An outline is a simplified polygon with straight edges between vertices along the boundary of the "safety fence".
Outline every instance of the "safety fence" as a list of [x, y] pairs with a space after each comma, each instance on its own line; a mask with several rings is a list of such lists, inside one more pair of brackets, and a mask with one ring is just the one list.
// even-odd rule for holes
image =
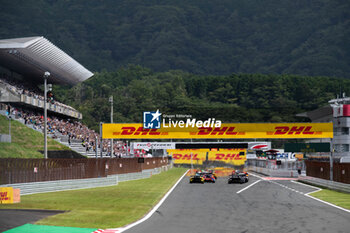
[[248, 169], [249, 171], [253, 171], [259, 173], [269, 176], [274, 177], [298, 177], [301, 172], [305, 170], [305, 165], [303, 161], [293, 161], [281, 160], [279, 161], [273, 160], [250, 159], [249, 159], [247, 163]]
[[[306, 167], [306, 175], [308, 176], [315, 177], [327, 180], [331, 179], [330, 178], [330, 166], [329, 162], [311, 161], [305, 161]], [[345, 183], [350, 184], [350, 163], [333, 163], [333, 180], [337, 182]]]
[[278, 161], [274, 160], [270, 160], [252, 159], [248, 159], [247, 161], [247, 165], [256, 167], [269, 169], [272, 170], [299, 170], [303, 171], [306, 169], [304, 161], [292, 161], [282, 160]]
[[110, 175], [133, 173], [138, 173], [144, 170], [159, 168], [168, 165], [168, 158], [156, 157], [158, 158], [145, 158], [140, 160], [139, 158], [112, 158], [70, 159], [20, 159], [4, 158], [0, 159], [0, 184], [10, 184], [21, 183], [38, 182], [62, 180], [67, 180], [82, 179], [106, 177]]

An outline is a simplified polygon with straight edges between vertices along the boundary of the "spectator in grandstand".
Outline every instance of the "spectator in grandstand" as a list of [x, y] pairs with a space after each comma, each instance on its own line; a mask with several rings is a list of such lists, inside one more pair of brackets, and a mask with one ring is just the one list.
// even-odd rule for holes
[[[69, 145], [71, 144], [72, 139], [81, 140], [83, 145], [87, 151], [96, 150], [96, 147], [100, 148], [101, 147], [104, 152], [108, 153], [109, 156], [121, 157], [127, 155], [127, 149], [126, 144], [122, 141], [118, 141], [114, 143], [113, 156], [111, 152], [110, 147], [110, 140], [103, 140], [101, 144], [99, 135], [95, 131], [88, 128], [88, 127], [77, 121], [60, 119], [57, 117], [52, 116], [48, 118], [48, 129], [51, 136], [56, 137], [60, 135], [67, 136]], [[43, 130], [44, 119], [42, 113], [32, 111], [14, 107], [12, 105], [11, 110], [11, 114], [15, 116], [15, 118], [19, 119], [23, 119], [23, 122], [28, 125], [31, 125], [34, 129]], [[140, 156], [143, 156], [143, 153], [140, 153]], [[95, 140], [97, 139], [97, 145]]]

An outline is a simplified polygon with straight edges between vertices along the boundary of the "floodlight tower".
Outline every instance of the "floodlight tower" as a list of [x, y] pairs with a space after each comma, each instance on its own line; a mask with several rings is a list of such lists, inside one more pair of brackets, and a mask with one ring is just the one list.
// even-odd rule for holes
[[[113, 123], [113, 96], [110, 96], [109, 101], [111, 104], [111, 123]], [[110, 143], [111, 145], [111, 150], [110, 148], [111, 152], [111, 159], [113, 156], [113, 138], [112, 138]]]

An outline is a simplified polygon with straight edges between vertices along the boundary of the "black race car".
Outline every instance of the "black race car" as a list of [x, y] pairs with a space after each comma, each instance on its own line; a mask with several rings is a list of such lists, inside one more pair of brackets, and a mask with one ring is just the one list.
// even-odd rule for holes
[[248, 174], [247, 172], [233, 171], [231, 175], [229, 176], [228, 180], [228, 184], [235, 183], [245, 183], [249, 181]]

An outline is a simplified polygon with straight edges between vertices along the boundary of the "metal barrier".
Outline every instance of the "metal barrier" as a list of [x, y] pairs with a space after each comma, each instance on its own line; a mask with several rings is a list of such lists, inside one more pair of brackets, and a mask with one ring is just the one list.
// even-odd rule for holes
[[118, 177], [118, 182], [122, 182], [126, 181], [142, 179], [149, 178], [151, 177], [151, 173], [138, 172], [139, 173], [132, 173], [124, 174], [114, 175]]
[[21, 195], [25, 195], [39, 193], [51, 192], [69, 190], [81, 189], [101, 187], [116, 185], [120, 182], [149, 178], [154, 174], [158, 174], [169, 169], [170, 165], [164, 167], [145, 170], [141, 172], [122, 174], [110, 175], [106, 177], [98, 178], [83, 179], [65, 180], [52, 181], [40, 182], [22, 183], [12, 184], [0, 185], [0, 187], [11, 187], [15, 188], [20, 189]]
[[299, 181], [312, 185], [318, 186], [342, 192], [345, 192], [350, 193], [350, 184], [348, 184], [332, 181], [318, 178], [312, 177], [307, 177], [304, 179], [299, 179]]
[[38, 193], [51, 192], [67, 190], [82, 189], [100, 187], [109, 186], [118, 184], [118, 180], [116, 177], [110, 176], [111, 177], [97, 178], [85, 179], [65, 180], [53, 181], [41, 182], [23, 183], [13, 184], [1, 185], [0, 187], [11, 187], [20, 189], [21, 195], [25, 195]]

